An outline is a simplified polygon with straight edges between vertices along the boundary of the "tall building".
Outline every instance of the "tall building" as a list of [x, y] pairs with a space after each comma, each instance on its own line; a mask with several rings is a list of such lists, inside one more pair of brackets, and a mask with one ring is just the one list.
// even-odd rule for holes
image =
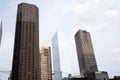
[[40, 65], [41, 63], [41, 80], [52, 80], [52, 72], [51, 59], [51, 48], [49, 47], [42, 46], [40, 49], [41, 60]]
[[40, 77], [40, 62], [39, 45], [39, 14], [38, 9], [35, 5], [27, 3], [21, 3], [18, 5], [17, 16], [16, 26], [15, 37], [14, 48], [13, 59], [11, 80], [41, 80]]
[[59, 46], [58, 41], [58, 33], [57, 33], [53, 36], [52, 41], [52, 51], [53, 65], [53, 80], [62, 80], [62, 75], [60, 63], [60, 57], [59, 52], [59, 48], [58, 44]]
[[0, 18], [0, 44], [1, 46], [1, 42], [2, 34], [2, 20]]
[[82, 76], [86, 77], [87, 75], [88, 74], [92, 72], [98, 71], [98, 70], [95, 57], [93, 48], [92, 41], [90, 35], [90, 33], [84, 30], [80, 30], [76, 33], [75, 38], [76, 45], [78, 60], [79, 65], [81, 76]]
[[[60, 31], [59, 31], [55, 33], [52, 39], [52, 52], [53, 66], [52, 65], [53, 69], [52, 69], [54, 74], [53, 75], [53, 80], [62, 80], [60, 79], [68, 76], [68, 74], [74, 74], [72, 70], [73, 66], [74, 68], [74, 71], [78, 71], [78, 67], [77, 70], [75, 65], [74, 67], [73, 65], [78, 62], [75, 62], [74, 59], [76, 57], [72, 57], [74, 58], [72, 60], [71, 57], [72, 56], [75, 56], [71, 54], [73, 54], [71, 47], [70, 49], [70, 43], [69, 45], [68, 40], [70, 40], [70, 38], [69, 38], [67, 33]], [[71, 56], [67, 56], [70, 55], [72, 55]], [[74, 63], [72, 63], [73, 60]]]

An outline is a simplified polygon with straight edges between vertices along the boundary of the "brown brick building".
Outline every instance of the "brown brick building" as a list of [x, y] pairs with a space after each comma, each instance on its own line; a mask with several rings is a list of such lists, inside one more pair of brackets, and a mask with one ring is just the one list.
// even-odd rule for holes
[[12, 71], [11, 80], [41, 80], [40, 77], [40, 60], [39, 56], [40, 58], [39, 49], [39, 14], [38, 9], [35, 5], [26, 3], [21, 3], [18, 5], [17, 16], [16, 27], [15, 36], [14, 49], [13, 58]]
[[43, 48], [43, 45], [40, 49], [41, 61], [40, 65], [41, 63], [41, 80], [52, 80], [52, 72], [51, 59], [51, 48], [50, 47], [46, 47], [44, 46]]
[[98, 71], [97, 65], [96, 62], [94, 53], [93, 49], [92, 42], [90, 35], [90, 33], [84, 30], [80, 30], [76, 33], [75, 37], [76, 47], [77, 51], [78, 59], [79, 66], [81, 75], [82, 76], [86, 77], [88, 73]]

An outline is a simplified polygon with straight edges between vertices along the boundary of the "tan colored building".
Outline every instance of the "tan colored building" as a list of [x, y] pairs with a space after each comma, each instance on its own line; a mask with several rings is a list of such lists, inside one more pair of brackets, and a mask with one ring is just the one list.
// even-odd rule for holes
[[92, 42], [91, 38], [90, 33], [85, 30], [80, 30], [76, 33], [75, 38], [76, 45], [78, 60], [79, 65], [81, 76], [82, 76], [86, 77], [88, 73], [89, 73], [93, 72], [98, 71], [97, 65], [94, 53]]
[[21, 3], [18, 5], [17, 14], [16, 27], [15, 34], [14, 51], [13, 56], [12, 73], [11, 80], [41, 80], [40, 75], [40, 62], [39, 45], [39, 14], [38, 10], [39, 11], [36, 5], [31, 4], [27, 3]]
[[41, 66], [41, 80], [52, 80], [52, 73], [51, 60], [51, 48], [49, 47], [41, 47], [40, 50], [41, 60], [41, 64], [40, 62]]

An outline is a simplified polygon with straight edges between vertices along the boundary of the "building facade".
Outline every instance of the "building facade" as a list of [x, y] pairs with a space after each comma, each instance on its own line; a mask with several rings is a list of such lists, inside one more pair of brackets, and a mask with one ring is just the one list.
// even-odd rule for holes
[[18, 6], [17, 13], [16, 28], [15, 32], [15, 36], [14, 49], [13, 58], [12, 71], [11, 80], [41, 80], [40, 77], [40, 62], [39, 45], [39, 16], [38, 7], [37, 9], [36, 5], [31, 4], [27, 3], [20, 3]]
[[103, 71], [99, 71], [97, 72], [93, 72], [88, 74], [88, 78], [92, 80], [109, 80], [109, 77], [107, 72]]
[[98, 71], [98, 70], [95, 57], [93, 49], [92, 41], [90, 35], [90, 33], [84, 30], [80, 30], [75, 34], [75, 38], [77, 53], [79, 66], [81, 75], [82, 76], [86, 77], [88, 73], [89, 73], [93, 72]]
[[0, 18], [0, 44], [1, 46], [1, 42], [2, 34], [2, 20]]
[[62, 75], [60, 63], [60, 57], [59, 50], [58, 37], [58, 33], [57, 33], [53, 36], [52, 41], [52, 51], [53, 65], [53, 72], [52, 70], [53, 74], [53, 80], [62, 80]]
[[61, 80], [91, 80], [93, 79], [84, 78], [78, 75], [72, 76], [73, 75], [69, 76]]
[[110, 78], [109, 80], [120, 80], [120, 76], [114, 76], [114, 78]]
[[41, 69], [41, 80], [52, 80], [52, 72], [51, 59], [51, 49], [52, 48], [43, 46], [40, 48], [41, 62], [40, 61]]
[[[77, 56], [72, 53], [74, 53], [74, 49], [73, 48], [71, 49], [70, 45], [72, 44], [69, 44], [73, 41], [69, 40], [73, 37], [71, 35], [69, 38], [69, 34], [68, 34], [65, 32], [59, 31], [55, 33], [52, 39], [52, 52], [53, 66], [53, 74], [54, 72], [53, 79], [55, 80], [59, 80], [56, 78], [57, 74], [60, 76], [62, 76], [62, 78], [67, 77], [68, 77], [68, 74], [77, 74], [75, 73], [79, 74], [79, 71], [78, 66], [74, 66], [79, 64], [76, 62]], [[55, 78], [57, 79], [54, 79]]]

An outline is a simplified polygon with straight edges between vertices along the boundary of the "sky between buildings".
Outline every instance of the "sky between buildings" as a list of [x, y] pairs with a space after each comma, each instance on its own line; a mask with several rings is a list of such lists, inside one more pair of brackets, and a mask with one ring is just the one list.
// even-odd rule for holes
[[[37, 5], [39, 8], [39, 23], [40, 29], [39, 27], [40, 35], [40, 45], [51, 45], [51, 40], [56, 31], [60, 31], [64, 34], [66, 35], [68, 41], [66, 42], [65, 43], [66, 38], [60, 40], [62, 42], [67, 46], [66, 49], [68, 49], [71, 57], [71, 64], [65, 66], [71, 66], [71, 71], [73, 75], [79, 74], [77, 59], [74, 37], [74, 36], [78, 29], [84, 29], [91, 33], [92, 40], [94, 48], [94, 50], [97, 62], [98, 68], [101, 71], [108, 71], [110, 77], [112, 77], [115, 75], [120, 75], [120, 31], [120, 5], [120, 0], [11, 0], [0, 0], [0, 16], [2, 19], [3, 33], [2, 37], [2, 41], [0, 49], [0, 71], [10, 71], [11, 68], [14, 42], [15, 29], [16, 21], [17, 5], [21, 2], [25, 2]], [[7, 73], [0, 72], [0, 79], [5, 80], [7, 79], [8, 75]], [[64, 48], [63, 46], [63, 50], [65, 50]]]

